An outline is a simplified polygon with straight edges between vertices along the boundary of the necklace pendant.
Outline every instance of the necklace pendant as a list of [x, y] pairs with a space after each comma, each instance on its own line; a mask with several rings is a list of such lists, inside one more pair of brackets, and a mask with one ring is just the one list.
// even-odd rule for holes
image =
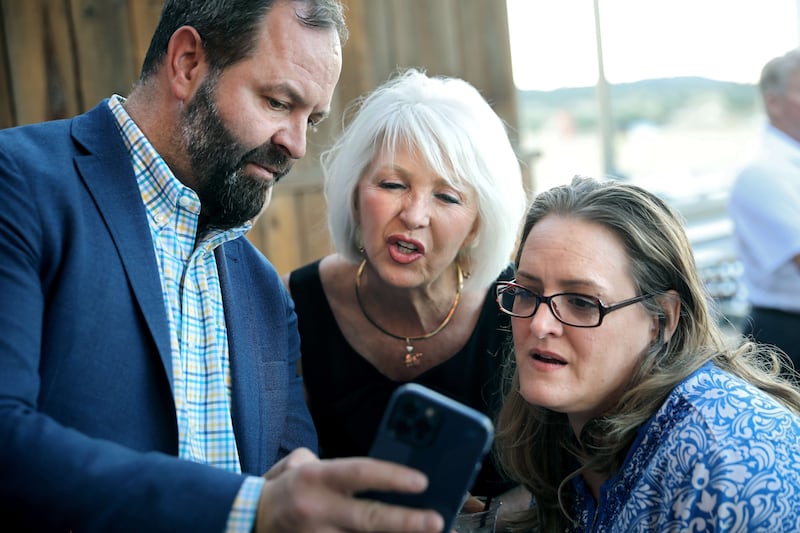
[[429, 339], [436, 335], [445, 328], [453, 317], [459, 304], [463, 287], [463, 280], [464, 276], [460, 265], [456, 261], [457, 281], [457, 285], [456, 294], [451, 307], [444, 319], [434, 330], [419, 336], [411, 337], [402, 336], [392, 333], [381, 326], [370, 316], [365, 308], [360, 295], [361, 278], [368, 260], [365, 257], [357, 268], [355, 280], [355, 295], [358, 305], [366, 320], [379, 331], [390, 337], [401, 340], [405, 340], [406, 346], [406, 353], [404, 356], [404, 363], [407, 368], [415, 367], [420, 365], [423, 356], [423, 352], [416, 352], [412, 342], [413, 341]]
[[423, 354], [419, 352], [413, 353], [413, 346], [407, 346], [407, 352], [405, 356], [404, 362], [406, 367], [409, 368], [415, 367], [420, 365]]
[[405, 366], [408, 368], [415, 367], [419, 365], [423, 355], [421, 352], [415, 352], [412, 344], [410, 339], [406, 339], [406, 352], [404, 360]]

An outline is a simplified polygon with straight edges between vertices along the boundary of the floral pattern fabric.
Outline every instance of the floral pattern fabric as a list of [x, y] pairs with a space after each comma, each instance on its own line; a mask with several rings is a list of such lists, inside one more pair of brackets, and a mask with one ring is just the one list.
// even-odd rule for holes
[[579, 480], [574, 484], [578, 494], [575, 504], [578, 520], [575, 531], [621, 532], [679, 531], [684, 532], [800, 532], [800, 419], [776, 400], [751, 385], [709, 363], [689, 377], [672, 392], [659, 410], [641, 429], [619, 473], [603, 485], [598, 509], [584, 482]]

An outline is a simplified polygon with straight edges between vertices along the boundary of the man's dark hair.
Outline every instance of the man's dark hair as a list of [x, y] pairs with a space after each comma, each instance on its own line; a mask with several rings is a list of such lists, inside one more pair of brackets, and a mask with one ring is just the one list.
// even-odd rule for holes
[[269, 10], [278, 2], [287, 1], [297, 5], [295, 13], [299, 21], [307, 26], [315, 28], [335, 28], [343, 45], [349, 35], [344, 20], [343, 8], [339, 0], [165, 0], [160, 18], [144, 60], [139, 81], [143, 81], [158, 69], [166, 54], [169, 41], [174, 32], [182, 26], [192, 26], [201, 36], [205, 53], [212, 72], [219, 73], [227, 67], [247, 57], [254, 50], [257, 27]]

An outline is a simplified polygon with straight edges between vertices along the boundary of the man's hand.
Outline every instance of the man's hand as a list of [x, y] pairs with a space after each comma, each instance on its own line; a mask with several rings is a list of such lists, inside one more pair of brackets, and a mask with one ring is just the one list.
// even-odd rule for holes
[[419, 533], [438, 533], [443, 527], [443, 518], [434, 511], [416, 510], [353, 497], [356, 493], [371, 490], [416, 493], [424, 491], [427, 486], [427, 478], [419, 472], [400, 465], [368, 458], [347, 458], [321, 461], [307, 449], [298, 449], [279, 462], [264, 475], [266, 482], [261, 493], [256, 521], [256, 532], [261, 533], [280, 533], [365, 532], [369, 531]]

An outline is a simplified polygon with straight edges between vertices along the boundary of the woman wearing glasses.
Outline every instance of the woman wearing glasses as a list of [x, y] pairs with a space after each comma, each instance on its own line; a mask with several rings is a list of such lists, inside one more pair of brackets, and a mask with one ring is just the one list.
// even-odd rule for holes
[[659, 198], [634, 185], [575, 178], [572, 183], [539, 194], [528, 212], [516, 261], [516, 280], [496, 284], [497, 300], [502, 311], [511, 315], [516, 365], [498, 422], [496, 443], [501, 462], [514, 479], [529, 489], [534, 496], [531, 508], [517, 517], [522, 531], [798, 531], [800, 522], [800, 392], [776, 374], [784, 355], [741, 339], [725, 339], [710, 310], [680, 220]]

